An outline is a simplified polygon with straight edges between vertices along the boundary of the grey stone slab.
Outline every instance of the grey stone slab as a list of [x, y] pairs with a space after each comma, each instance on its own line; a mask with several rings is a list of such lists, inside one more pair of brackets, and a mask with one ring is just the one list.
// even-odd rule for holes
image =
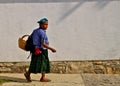
[[118, 74], [82, 74], [83, 79], [85, 84], [85, 86], [120, 86], [120, 75]]

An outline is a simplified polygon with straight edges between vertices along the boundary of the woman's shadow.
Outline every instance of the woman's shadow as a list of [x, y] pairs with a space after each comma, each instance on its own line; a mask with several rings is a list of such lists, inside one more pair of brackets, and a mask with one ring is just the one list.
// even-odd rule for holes
[[[20, 78], [16, 77], [6, 76], [0, 76], [0, 79], [2, 79], [12, 82], [13, 82], [26, 83], [28, 83], [26, 79], [25, 78], [21, 78], [20, 76]], [[36, 80], [31, 80], [34, 81], [38, 81]]]

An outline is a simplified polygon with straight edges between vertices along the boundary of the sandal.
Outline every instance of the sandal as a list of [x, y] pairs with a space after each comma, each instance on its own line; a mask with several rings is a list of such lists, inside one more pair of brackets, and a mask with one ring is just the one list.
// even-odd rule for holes
[[31, 80], [30, 76], [27, 72], [25, 73], [24, 74], [24, 75], [27, 81], [30, 82], [31, 82]]
[[52, 80], [48, 79], [40, 79], [41, 82], [50, 82]]

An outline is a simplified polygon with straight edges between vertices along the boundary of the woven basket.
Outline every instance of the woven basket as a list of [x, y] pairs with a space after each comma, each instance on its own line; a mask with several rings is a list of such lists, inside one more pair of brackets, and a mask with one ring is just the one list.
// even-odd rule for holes
[[25, 49], [26, 41], [24, 38], [27, 37], [29, 37], [29, 35], [24, 35], [18, 39], [18, 47], [26, 51]]

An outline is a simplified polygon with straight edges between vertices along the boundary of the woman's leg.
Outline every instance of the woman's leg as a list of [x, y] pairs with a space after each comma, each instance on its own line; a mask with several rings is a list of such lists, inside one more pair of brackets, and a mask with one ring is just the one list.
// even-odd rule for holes
[[41, 73], [42, 76], [41, 77], [40, 81], [43, 82], [50, 82], [51, 80], [46, 78], [45, 75], [45, 73]]
[[25, 74], [24, 72], [24, 75], [27, 81], [30, 82], [31, 82], [31, 79], [30, 74], [31, 74], [28, 70]]

